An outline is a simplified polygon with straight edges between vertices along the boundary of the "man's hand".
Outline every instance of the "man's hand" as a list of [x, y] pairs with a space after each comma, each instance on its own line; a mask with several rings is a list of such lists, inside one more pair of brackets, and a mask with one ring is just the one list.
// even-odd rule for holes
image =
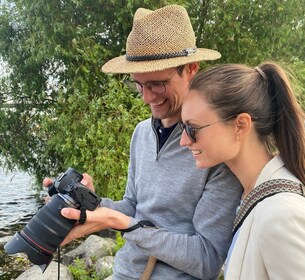
[[[95, 188], [93, 184], [93, 180], [91, 176], [89, 174], [85, 173], [84, 172], [82, 181], [80, 183], [87, 187], [88, 188], [93, 192], [95, 192]], [[44, 178], [43, 182], [43, 186], [47, 188], [48, 187], [52, 184], [54, 180], [50, 178]], [[50, 196], [47, 196], [46, 198], [45, 196], [45, 203], [49, 202]]]
[[[125, 215], [120, 212], [104, 207], [100, 207], [93, 211], [86, 210], [86, 216], [87, 216], [85, 224], [77, 223], [72, 229], [63, 241], [61, 245], [62, 246], [68, 243], [77, 238], [79, 238], [92, 233], [98, 231], [108, 228], [121, 229], [127, 229], [131, 221], [131, 218]], [[80, 219], [80, 210], [72, 208], [65, 208], [61, 210], [61, 215], [69, 219], [78, 220]], [[86, 173], [84, 173], [81, 183], [95, 193], [95, 190], [92, 177]], [[53, 183], [53, 179], [49, 178], [45, 178], [43, 181], [43, 186], [47, 187]], [[50, 198], [49, 196], [45, 199], [46, 203]]]
[[[100, 207], [93, 211], [86, 210], [87, 218], [85, 224], [76, 224], [69, 233], [64, 240], [61, 245], [62, 246], [68, 243], [77, 238], [83, 237], [84, 236], [107, 228], [122, 229], [127, 229], [131, 221], [131, 218], [125, 215], [120, 212], [104, 207]], [[72, 208], [65, 208], [61, 210], [61, 215], [69, 219], [79, 220], [80, 216], [80, 210]]]
[[83, 175], [83, 178], [81, 182], [79, 182], [88, 188], [93, 192], [95, 192], [95, 188], [94, 186], [92, 177], [89, 174], [85, 173], [81, 175]]

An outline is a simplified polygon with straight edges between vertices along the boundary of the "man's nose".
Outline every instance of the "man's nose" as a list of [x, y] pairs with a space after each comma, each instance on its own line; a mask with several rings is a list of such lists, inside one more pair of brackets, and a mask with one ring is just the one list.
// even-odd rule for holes
[[148, 89], [146, 85], [143, 85], [142, 92], [142, 97], [145, 104], [149, 104], [151, 102], [156, 98], [157, 94]]

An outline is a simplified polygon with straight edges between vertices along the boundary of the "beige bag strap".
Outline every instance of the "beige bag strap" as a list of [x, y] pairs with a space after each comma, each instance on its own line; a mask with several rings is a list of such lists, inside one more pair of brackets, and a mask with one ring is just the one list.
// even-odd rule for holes
[[250, 192], [241, 205], [236, 215], [234, 223], [233, 234], [235, 234], [238, 229], [251, 211], [256, 205], [264, 199], [271, 196], [281, 192], [290, 192], [304, 196], [305, 196], [305, 189], [303, 185], [299, 183], [286, 179], [274, 179], [265, 182], [256, 187]]
[[156, 264], [157, 259], [155, 257], [151, 256], [149, 256], [149, 258], [145, 268], [140, 278], [140, 280], [149, 280]]

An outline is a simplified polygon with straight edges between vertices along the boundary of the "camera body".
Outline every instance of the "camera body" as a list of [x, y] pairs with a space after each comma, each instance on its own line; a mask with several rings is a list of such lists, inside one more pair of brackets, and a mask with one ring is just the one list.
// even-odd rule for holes
[[101, 200], [98, 196], [89, 189], [80, 183], [83, 178], [82, 174], [81, 174], [72, 168], [68, 168], [67, 171], [58, 176], [58, 177], [48, 188], [48, 192], [51, 197], [55, 194], [59, 194], [60, 197], [66, 201], [67, 204], [71, 204], [71, 207], [75, 208], [80, 209], [80, 207], [84, 207], [88, 210], [94, 211], [99, 204]]
[[13, 254], [20, 252], [25, 252], [32, 263], [39, 265], [43, 272], [48, 266], [53, 258], [53, 254], [68, 234], [75, 224], [77, 220], [71, 220], [66, 218], [61, 215], [61, 209], [68, 207], [77, 209], [84, 208], [92, 211], [96, 209], [100, 203], [101, 199], [93, 192], [80, 183], [83, 177], [79, 172], [72, 168], [68, 168], [63, 174], [59, 175], [57, 179], [49, 186], [48, 192], [51, 197], [49, 201], [36, 213], [22, 231], [15, 234], [4, 246], [6, 253]]

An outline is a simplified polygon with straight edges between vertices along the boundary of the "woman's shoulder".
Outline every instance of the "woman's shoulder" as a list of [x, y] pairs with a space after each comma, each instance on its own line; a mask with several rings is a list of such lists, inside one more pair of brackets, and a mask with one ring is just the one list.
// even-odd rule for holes
[[301, 224], [305, 231], [305, 197], [301, 195], [288, 192], [283, 192], [274, 195], [270, 197], [266, 198], [257, 205], [254, 210], [254, 218], [253, 222], [258, 230], [264, 231], [268, 228], [276, 227], [285, 227], [288, 223], [292, 223]]

